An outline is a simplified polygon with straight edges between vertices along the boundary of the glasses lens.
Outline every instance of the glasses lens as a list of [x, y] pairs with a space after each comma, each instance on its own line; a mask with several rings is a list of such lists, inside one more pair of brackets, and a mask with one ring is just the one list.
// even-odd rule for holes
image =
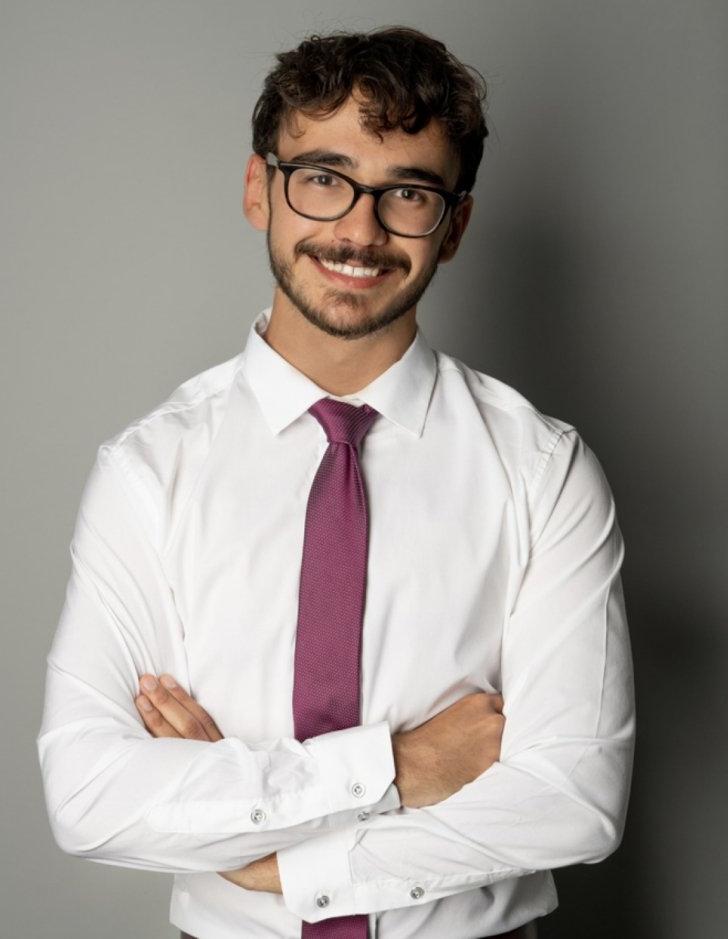
[[379, 204], [379, 214], [383, 223], [393, 231], [403, 235], [419, 235], [429, 232], [436, 227], [443, 215], [446, 207], [445, 200], [438, 193], [420, 189], [404, 188], [390, 190], [383, 195]]
[[334, 218], [347, 211], [354, 198], [354, 189], [341, 178], [314, 168], [301, 167], [295, 170], [290, 174], [288, 196], [294, 210], [321, 220]]
[[[304, 215], [321, 220], [334, 219], [346, 213], [354, 201], [354, 191], [352, 186], [340, 177], [313, 167], [301, 167], [290, 173], [288, 193], [292, 208]], [[418, 236], [432, 231], [439, 223], [446, 209], [446, 202], [438, 193], [415, 188], [402, 187], [385, 193], [379, 201], [379, 214], [382, 221], [392, 232], [408, 236]]]

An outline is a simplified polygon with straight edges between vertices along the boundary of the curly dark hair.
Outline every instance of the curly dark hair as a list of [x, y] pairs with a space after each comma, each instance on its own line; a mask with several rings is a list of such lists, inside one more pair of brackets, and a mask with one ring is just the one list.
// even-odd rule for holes
[[252, 143], [254, 152], [263, 157], [276, 149], [281, 121], [288, 123], [294, 111], [299, 111], [311, 117], [328, 115], [342, 105], [355, 87], [367, 102], [361, 109], [364, 128], [381, 137], [382, 132], [398, 128], [415, 135], [434, 118], [439, 119], [460, 161], [456, 191], [470, 191], [474, 185], [488, 132], [483, 111], [487, 90], [485, 79], [477, 69], [462, 63], [449, 52], [444, 44], [413, 28], [392, 25], [361, 34], [339, 31], [324, 36], [312, 33], [294, 49], [277, 54], [278, 63], [267, 75], [252, 117]]

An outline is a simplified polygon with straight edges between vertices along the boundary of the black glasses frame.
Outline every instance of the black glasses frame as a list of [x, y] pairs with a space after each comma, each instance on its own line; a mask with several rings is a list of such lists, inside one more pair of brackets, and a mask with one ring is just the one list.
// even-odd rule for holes
[[[383, 229], [399, 237], [416, 238], [426, 237], [434, 232], [441, 224], [449, 209], [453, 209], [462, 202], [468, 194], [466, 190], [456, 193], [439, 187], [419, 184], [395, 184], [379, 187], [367, 186], [342, 173], [321, 165], [303, 162], [281, 161], [274, 153], [268, 153], [265, 159], [268, 166], [274, 169], [278, 169], [284, 174], [284, 192], [287, 203], [292, 210], [303, 217], [319, 221], [327, 221], [338, 220], [350, 212], [362, 194], [371, 194], [374, 198], [374, 213], [378, 223]], [[319, 170], [324, 174], [336, 176], [351, 185], [354, 191], [352, 202], [342, 213], [328, 217], [321, 217], [309, 215], [298, 210], [291, 203], [289, 196], [289, 183], [292, 172], [299, 168], [310, 168]], [[405, 234], [392, 229], [383, 222], [379, 214], [379, 201], [386, 192], [403, 188], [435, 192], [443, 198], [445, 204], [441, 215], [437, 223], [424, 233], [417, 235]]]

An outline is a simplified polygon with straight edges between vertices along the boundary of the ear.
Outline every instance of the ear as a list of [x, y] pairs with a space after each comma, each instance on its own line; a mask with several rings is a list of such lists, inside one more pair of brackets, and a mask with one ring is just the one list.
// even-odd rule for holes
[[245, 216], [252, 226], [259, 230], [267, 230], [269, 222], [268, 181], [267, 165], [264, 159], [254, 152], [248, 159], [244, 179], [244, 189], [242, 207]]
[[438, 258], [439, 263], [448, 261], [455, 255], [470, 218], [474, 200], [470, 194], [453, 211], [447, 233], [440, 247]]

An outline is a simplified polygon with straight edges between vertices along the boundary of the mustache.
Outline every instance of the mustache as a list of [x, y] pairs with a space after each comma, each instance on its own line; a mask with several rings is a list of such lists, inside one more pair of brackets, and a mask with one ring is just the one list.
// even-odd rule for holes
[[350, 249], [343, 248], [336, 252], [326, 249], [317, 250], [312, 246], [302, 246], [298, 249], [300, 254], [304, 254], [334, 263], [347, 263], [355, 262], [365, 267], [393, 269], [399, 267], [407, 271], [409, 266], [400, 260], [364, 253], [360, 253]]

